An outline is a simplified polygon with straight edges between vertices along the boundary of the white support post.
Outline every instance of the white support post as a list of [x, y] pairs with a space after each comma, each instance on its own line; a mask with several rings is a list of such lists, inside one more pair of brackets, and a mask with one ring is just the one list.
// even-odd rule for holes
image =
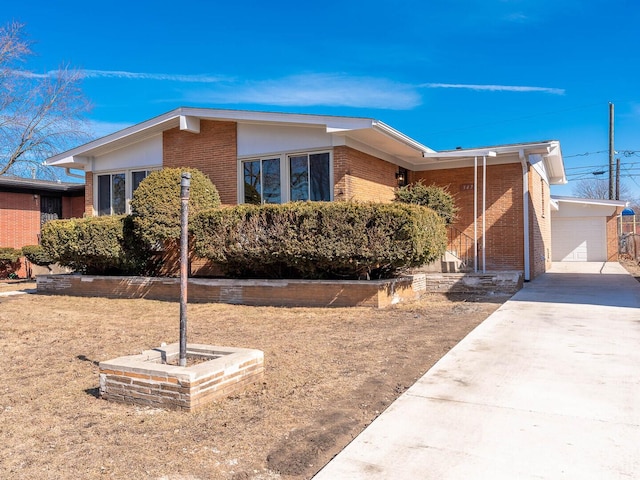
[[478, 188], [477, 190], [478, 183], [477, 166], [478, 168], [477, 155], [474, 158], [474, 216], [474, 270], [476, 274], [478, 271], [478, 227], [477, 223], [478, 215], [478, 200], [477, 202]]
[[482, 272], [486, 274], [486, 155], [483, 155], [483, 177], [482, 200], [482, 262]]

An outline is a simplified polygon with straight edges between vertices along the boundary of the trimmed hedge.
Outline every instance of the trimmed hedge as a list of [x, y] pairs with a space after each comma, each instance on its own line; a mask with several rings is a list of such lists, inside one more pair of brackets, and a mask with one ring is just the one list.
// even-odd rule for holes
[[22, 252], [25, 257], [32, 263], [39, 266], [47, 266], [55, 262], [51, 257], [44, 249], [41, 245], [28, 245], [23, 247], [22, 248]]
[[130, 216], [103, 216], [79, 219], [55, 220], [48, 222], [43, 226], [41, 234], [41, 243], [46, 254], [61, 265], [70, 267], [77, 271], [90, 274], [138, 273], [142, 270], [148, 255], [146, 251], [140, 248], [141, 242], [135, 237]]
[[397, 189], [395, 193], [395, 201], [401, 203], [421, 205], [432, 209], [443, 218], [447, 225], [452, 224], [455, 220], [458, 209], [455, 204], [453, 196], [444, 189], [435, 185], [427, 186], [420, 180], [414, 183]]
[[418, 205], [339, 202], [299, 202], [280, 205], [242, 205], [230, 208], [209, 210], [196, 216], [191, 224], [195, 242], [196, 253], [217, 263], [231, 276], [274, 278], [386, 278], [396, 275], [401, 269], [421, 265], [435, 260], [443, 253], [446, 246], [446, 232], [444, 223], [433, 210]]
[[209, 178], [197, 169], [189, 168], [166, 168], [161, 170], [151, 172], [140, 184], [133, 194], [130, 206], [134, 225], [138, 236], [149, 245], [161, 245], [167, 240], [175, 240], [180, 238], [180, 216], [181, 210], [180, 185], [182, 172], [191, 172], [189, 208], [189, 222], [198, 212], [220, 206], [220, 198], [217, 190]]
[[22, 249], [17, 249], [10, 247], [0, 247], [0, 264], [11, 264], [15, 263], [19, 260], [22, 255]]

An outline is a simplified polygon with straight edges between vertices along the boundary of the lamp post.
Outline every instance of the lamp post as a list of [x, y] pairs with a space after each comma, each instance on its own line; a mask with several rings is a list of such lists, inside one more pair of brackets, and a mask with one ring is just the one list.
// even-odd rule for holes
[[187, 323], [187, 297], [188, 275], [188, 203], [189, 199], [191, 174], [187, 172], [183, 172], [181, 176], [181, 219], [180, 256], [180, 341], [179, 366], [186, 366], [187, 352], [187, 341], [186, 337]]

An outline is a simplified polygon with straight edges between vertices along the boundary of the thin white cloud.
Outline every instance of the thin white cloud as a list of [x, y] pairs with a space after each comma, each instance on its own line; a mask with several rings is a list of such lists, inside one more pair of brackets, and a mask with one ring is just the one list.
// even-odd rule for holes
[[465, 89], [479, 91], [489, 91], [528, 92], [538, 92], [559, 95], [565, 95], [565, 89], [545, 87], [525, 86], [500, 85], [482, 84], [459, 84], [437, 83], [425, 83], [418, 86], [425, 88], [438, 88], [461, 89]]
[[[167, 81], [185, 83], [216, 83], [226, 81], [231, 81], [230, 77], [207, 74], [186, 75], [180, 74], [156, 73], [133, 72], [113, 70], [87, 70], [79, 69], [78, 72], [83, 78], [114, 78], [136, 80], [146, 80]], [[12, 73], [17, 76], [36, 79], [41, 78], [52, 78], [58, 76], [59, 70], [51, 70], [43, 73], [39, 73], [23, 70], [12, 70]]]
[[253, 104], [287, 106], [332, 106], [376, 108], [401, 110], [413, 108], [421, 104], [421, 97], [414, 86], [377, 78], [365, 77], [353, 77], [341, 74], [308, 74], [292, 76], [273, 80], [258, 81], [220, 86], [210, 90], [191, 91], [187, 95], [187, 100], [192, 101], [222, 104]]
[[[422, 103], [421, 88], [464, 89], [478, 91], [509, 92], [538, 92], [557, 95], [565, 95], [565, 89], [527, 86], [470, 84], [426, 83], [415, 85], [392, 81], [384, 78], [364, 77], [356, 77], [341, 73], [316, 73], [296, 75], [274, 79], [241, 82], [234, 78], [220, 75], [202, 74], [191, 75], [160, 73], [133, 72], [114, 70], [84, 70], [79, 73], [86, 79], [111, 78], [131, 80], [170, 82], [184, 84], [182, 98], [174, 100], [202, 104], [232, 105], [247, 104], [292, 107], [324, 106], [404, 110], [413, 109]], [[52, 71], [41, 74], [25, 71], [15, 71], [16, 74], [32, 78], [53, 77], [58, 71]], [[186, 87], [192, 84], [202, 84], [202, 87]]]
[[224, 81], [230, 81], [229, 77], [207, 74], [186, 75], [180, 74], [154, 73], [133, 72], [123, 71], [99, 70], [82, 70], [82, 73], [85, 78], [116, 78], [138, 80], [148, 80], [167, 81], [187, 83], [216, 83]]

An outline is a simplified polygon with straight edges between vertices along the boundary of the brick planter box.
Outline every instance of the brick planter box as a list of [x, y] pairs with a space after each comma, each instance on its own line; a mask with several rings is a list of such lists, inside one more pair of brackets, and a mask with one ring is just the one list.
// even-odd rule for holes
[[177, 362], [179, 355], [179, 344], [175, 343], [168, 346], [145, 351], [138, 355], [125, 356], [99, 363], [100, 396], [110, 401], [169, 409], [191, 411], [197, 410], [213, 400], [227, 396], [263, 379], [264, 375], [264, 356], [262, 351], [249, 349], [193, 344], [187, 345], [187, 356], [189, 360], [198, 359], [200, 363], [184, 367], [168, 364], [173, 361]]

